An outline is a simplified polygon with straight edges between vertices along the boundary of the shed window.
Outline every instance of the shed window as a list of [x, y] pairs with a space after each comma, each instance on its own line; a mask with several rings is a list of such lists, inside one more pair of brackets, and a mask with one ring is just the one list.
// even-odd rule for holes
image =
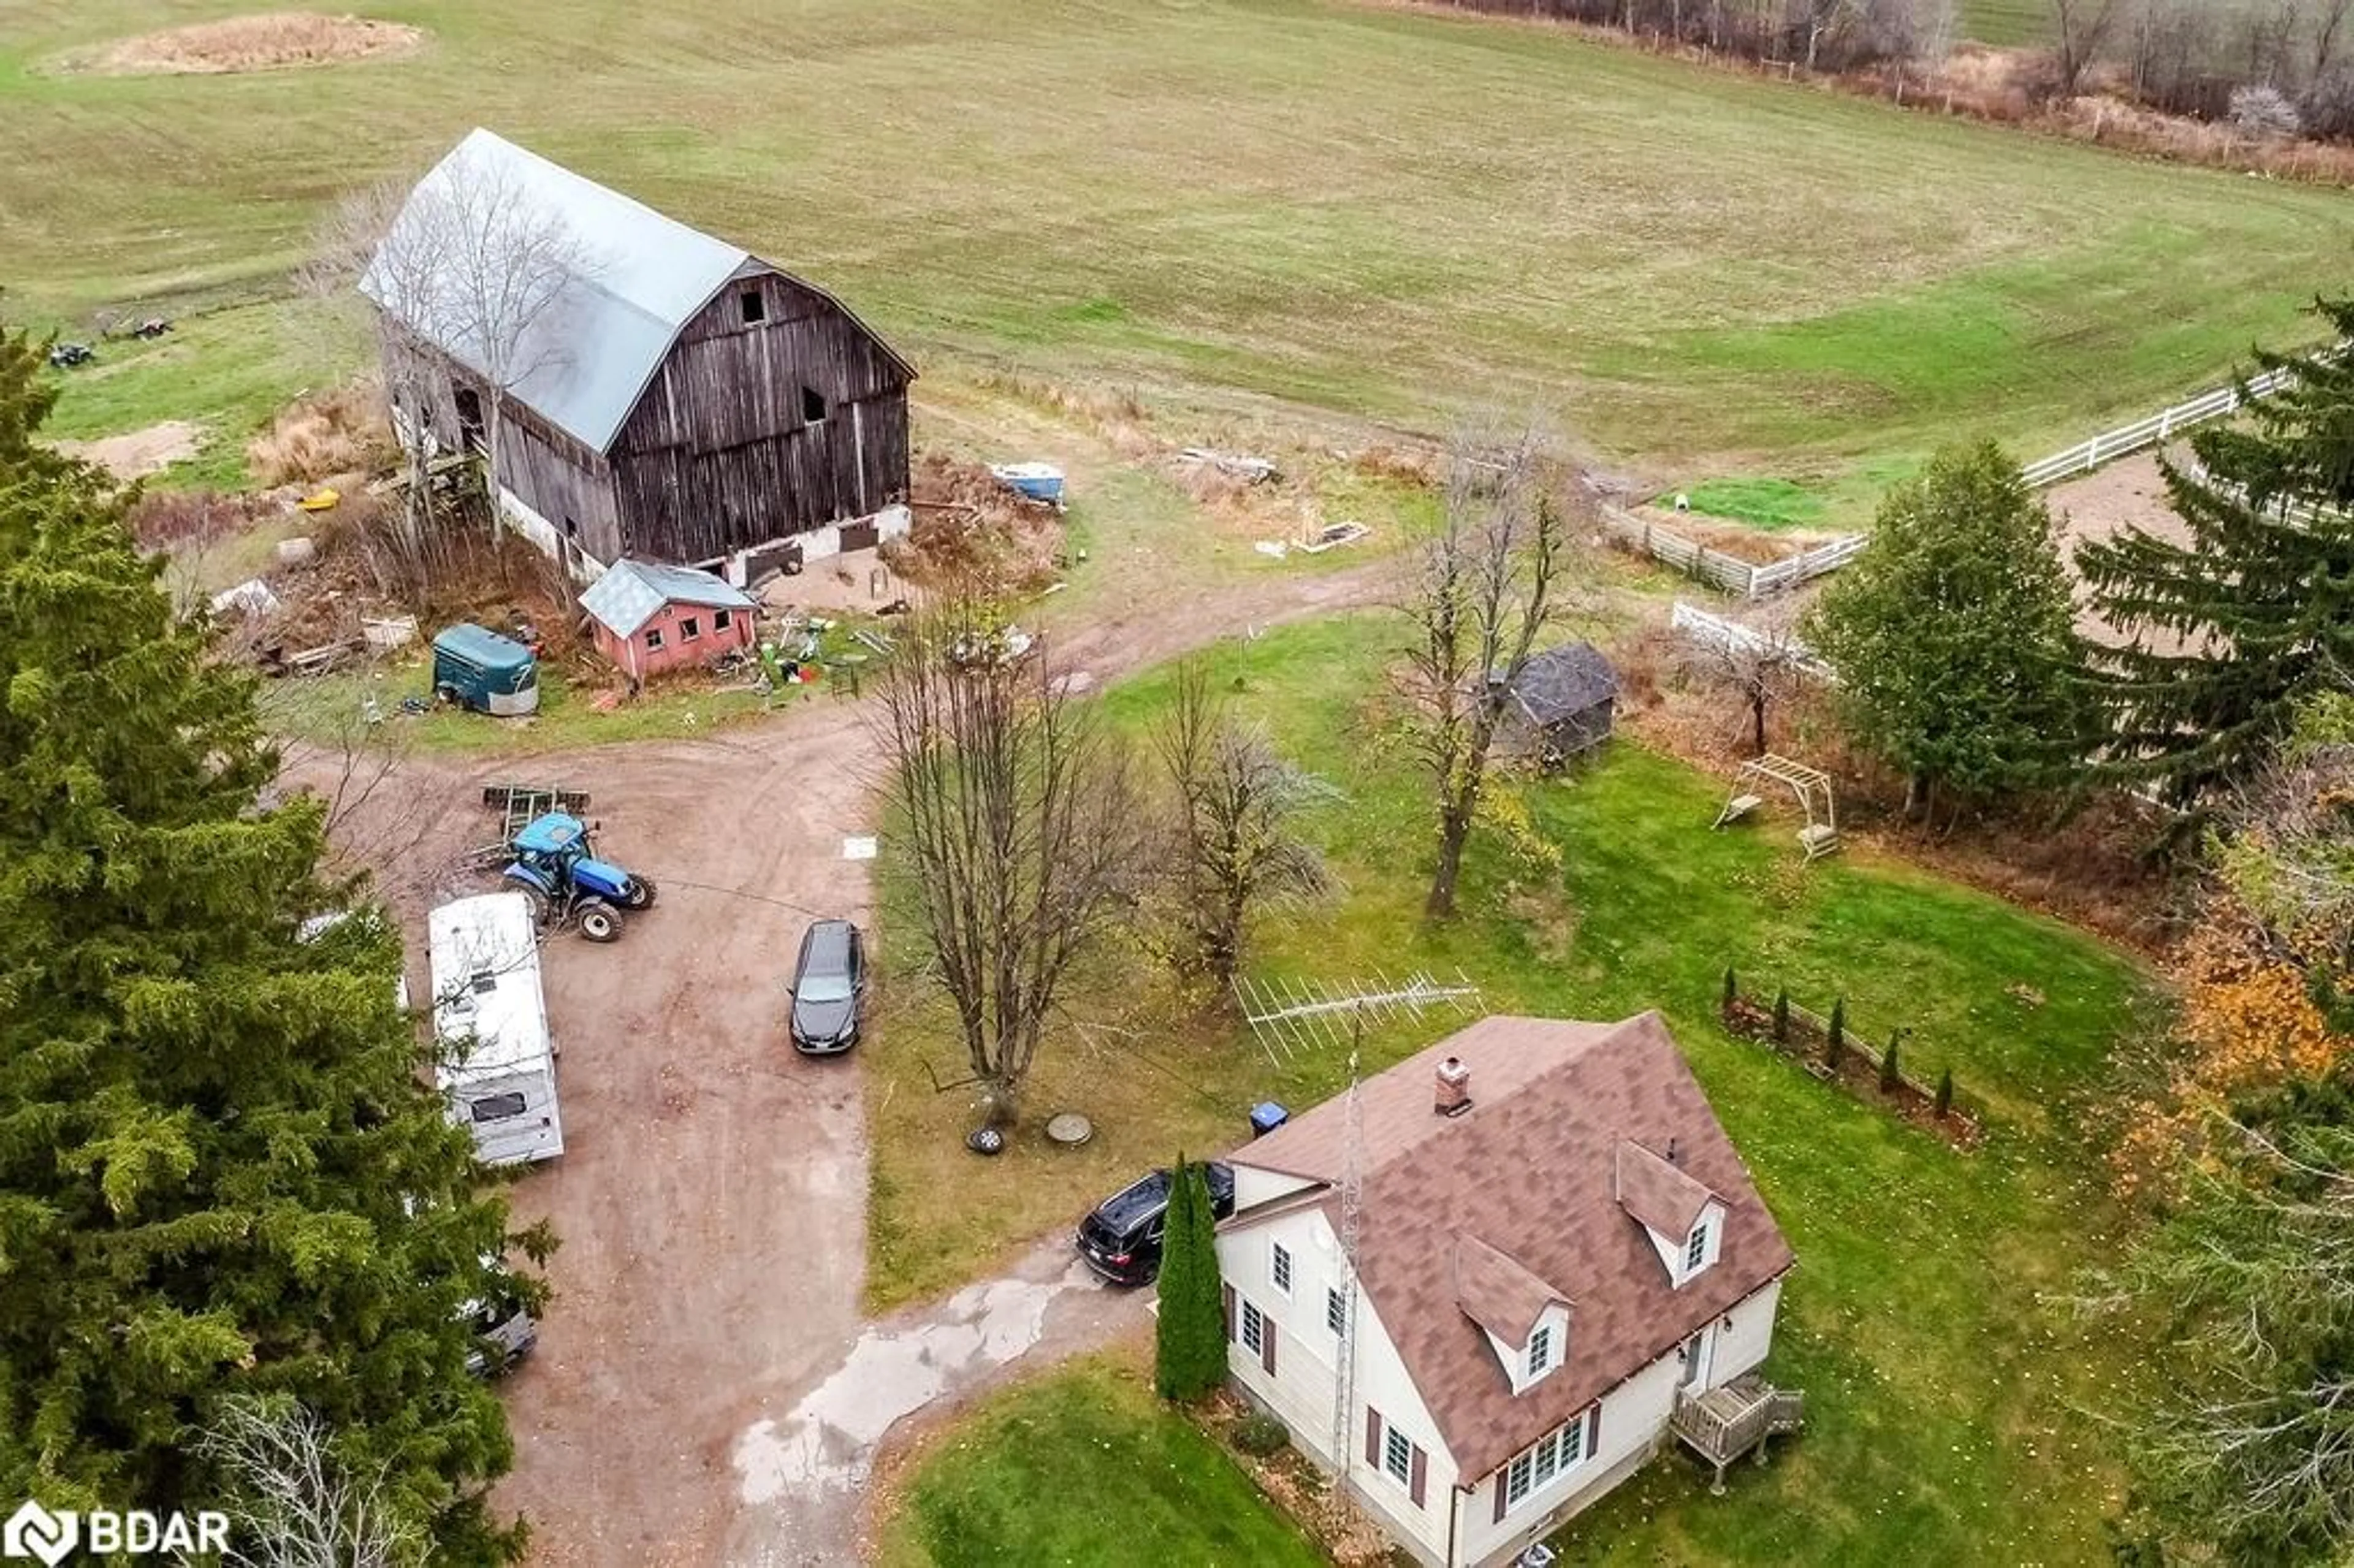
[[698, 639], [701, 633], [699, 619], [695, 617], [682, 617], [679, 622], [682, 641], [691, 641]]
[[805, 385], [801, 388], [801, 395], [802, 418], [805, 423], [815, 423], [823, 421], [827, 416], [827, 406], [823, 396], [814, 388]]
[[645, 645], [650, 651], [660, 650], [663, 645], [663, 636], [660, 628], [650, 628], [645, 634]]
[[724, 632], [730, 630], [732, 623], [732, 610], [722, 608], [713, 610], [713, 630], [716, 632]]
[[745, 324], [756, 324], [765, 321], [765, 300], [760, 291], [756, 288], [744, 291], [738, 295], [742, 320]]
[[506, 1119], [523, 1115], [526, 1107], [525, 1097], [520, 1092], [509, 1092], [472, 1100], [469, 1107], [472, 1118], [476, 1124]]

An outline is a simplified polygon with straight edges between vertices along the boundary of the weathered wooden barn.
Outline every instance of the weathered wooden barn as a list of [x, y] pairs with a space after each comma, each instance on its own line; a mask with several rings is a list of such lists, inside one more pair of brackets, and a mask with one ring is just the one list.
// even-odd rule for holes
[[[502, 509], [528, 535], [585, 578], [623, 556], [714, 568], [739, 585], [765, 567], [865, 546], [906, 528], [909, 482], [908, 387], [914, 369], [831, 293], [482, 130], [472, 132], [410, 194], [360, 284], [378, 313], [395, 417], [404, 437], [442, 450], [485, 450], [496, 425]], [[494, 384], [505, 388], [490, 418]]]

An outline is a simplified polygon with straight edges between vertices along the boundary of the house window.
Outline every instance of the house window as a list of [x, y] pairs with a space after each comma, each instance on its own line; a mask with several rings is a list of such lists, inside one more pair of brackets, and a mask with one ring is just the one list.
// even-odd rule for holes
[[700, 635], [699, 619], [695, 617], [683, 617], [679, 623], [682, 641], [691, 641], [698, 639]]
[[1704, 1223], [1695, 1226], [1691, 1234], [1686, 1252], [1686, 1270], [1688, 1274], [1701, 1269], [1706, 1262], [1710, 1234], [1709, 1226]]
[[1384, 1468], [1402, 1484], [1411, 1485], [1412, 1444], [1406, 1436], [1393, 1425], [1387, 1427], [1384, 1434]]
[[1540, 1326], [1532, 1332], [1527, 1350], [1527, 1375], [1532, 1379], [1539, 1376], [1548, 1370], [1552, 1364], [1552, 1330], [1550, 1326]]
[[1507, 1473], [1507, 1507], [1517, 1505], [1527, 1498], [1533, 1487], [1533, 1465], [1532, 1453], [1523, 1452], [1511, 1461]]
[[663, 632], [658, 627], [647, 630], [645, 634], [645, 645], [650, 651], [660, 650], [663, 645]]
[[1279, 1243], [1274, 1243], [1271, 1249], [1271, 1278], [1276, 1289], [1288, 1296], [1291, 1293], [1292, 1275], [1292, 1258], [1288, 1249]]
[[1346, 1307], [1344, 1298], [1339, 1290], [1328, 1287], [1326, 1319], [1329, 1329], [1337, 1338], [1344, 1333], [1346, 1319]]
[[713, 628], [716, 632], [725, 632], [731, 629], [732, 621], [732, 610], [723, 608], [715, 609], [713, 616]]
[[1258, 1308], [1246, 1300], [1242, 1307], [1242, 1339], [1246, 1348], [1255, 1354], [1263, 1354], [1264, 1332], [1264, 1319]]
[[759, 290], [756, 288], [743, 291], [738, 296], [742, 320], [745, 324], [756, 324], [765, 321], [765, 301]]
[[815, 423], [823, 421], [827, 415], [826, 402], [822, 394], [812, 387], [803, 385], [801, 393], [802, 418], [805, 423]]
[[1587, 1413], [1582, 1413], [1511, 1460], [1504, 1472], [1505, 1500], [1507, 1509], [1519, 1505], [1533, 1492], [1576, 1467], [1583, 1458]]

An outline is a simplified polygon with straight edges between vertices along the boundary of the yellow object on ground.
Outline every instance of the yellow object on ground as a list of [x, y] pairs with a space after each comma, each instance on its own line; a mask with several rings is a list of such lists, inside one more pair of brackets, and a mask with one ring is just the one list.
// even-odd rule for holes
[[333, 487], [327, 487], [302, 498], [298, 503], [300, 509], [308, 512], [321, 512], [331, 509], [339, 503], [340, 493]]

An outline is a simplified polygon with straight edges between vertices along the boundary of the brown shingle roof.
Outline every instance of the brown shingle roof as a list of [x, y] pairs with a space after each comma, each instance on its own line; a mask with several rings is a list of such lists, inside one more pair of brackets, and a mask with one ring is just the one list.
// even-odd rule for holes
[[1458, 1236], [1452, 1250], [1456, 1303], [1468, 1317], [1510, 1345], [1522, 1348], [1545, 1308], [1553, 1304], [1569, 1305], [1569, 1298], [1507, 1255], [1474, 1236]]
[[1721, 1201], [1710, 1188], [1694, 1179], [1679, 1164], [1631, 1139], [1622, 1140], [1616, 1148], [1616, 1194], [1621, 1206], [1636, 1219], [1671, 1242], [1682, 1242], [1710, 1201]]
[[[1359, 1278], [1465, 1477], [1480, 1478], [1788, 1268], [1794, 1258], [1678, 1048], [1655, 1012], [1614, 1024], [1492, 1016], [1361, 1085]], [[1459, 1302], [1458, 1238], [1477, 1237], [1575, 1308], [1563, 1367], [1517, 1397], [1479, 1326]], [[1641, 1224], [1618, 1202], [1618, 1149], [1625, 1141], [1663, 1151], [1676, 1139], [1677, 1170], [1727, 1209], [1718, 1263], [1678, 1290]], [[1344, 1102], [1333, 1099], [1235, 1152], [1233, 1163], [1337, 1182], [1346, 1157]], [[1450, 1119], [1431, 1109], [1437, 1064], [1451, 1054], [1471, 1067], [1472, 1109]]]

